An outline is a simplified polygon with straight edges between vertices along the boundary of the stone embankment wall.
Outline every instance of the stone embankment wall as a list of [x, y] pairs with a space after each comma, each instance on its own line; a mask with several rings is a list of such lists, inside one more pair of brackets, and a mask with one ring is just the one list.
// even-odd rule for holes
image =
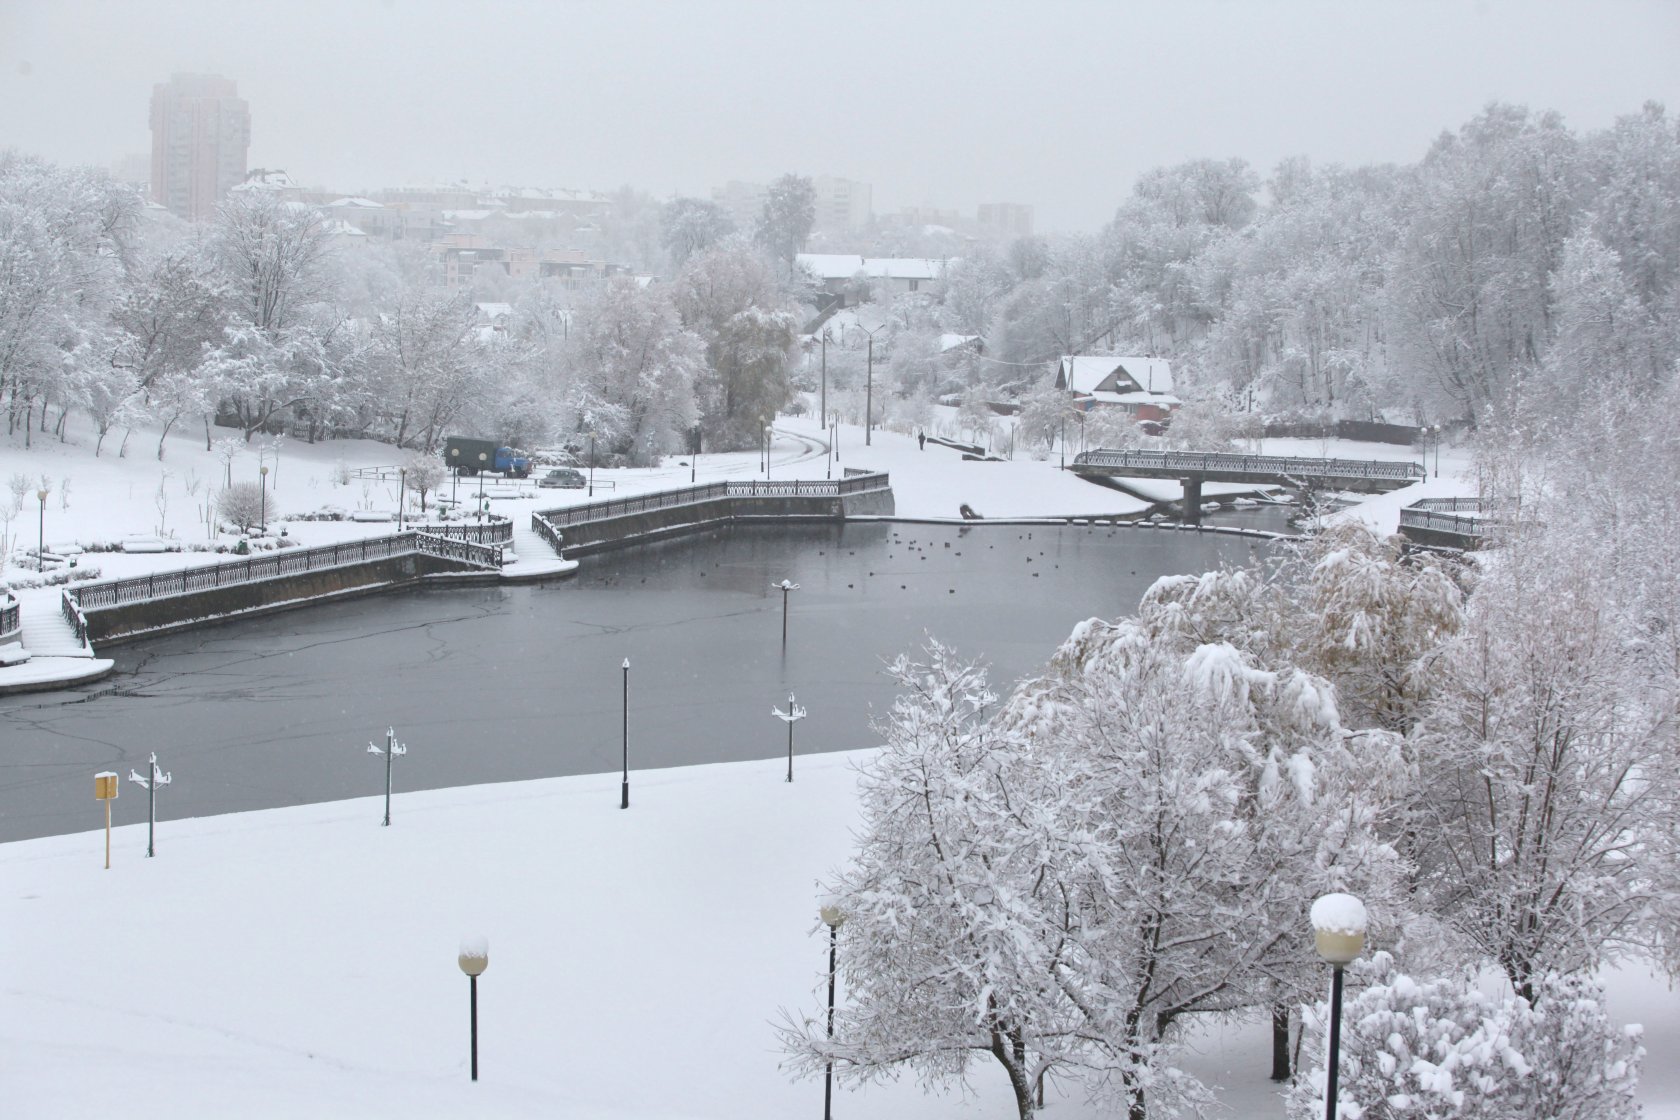
[[832, 497], [790, 496], [727, 497], [588, 522], [564, 528], [564, 553], [570, 558], [648, 541], [728, 522], [838, 521], [852, 516], [892, 516], [895, 506], [891, 489], [880, 489]]
[[428, 576], [447, 574], [450, 579], [495, 581], [499, 576], [494, 571], [467, 571], [458, 563], [420, 553], [410, 553], [379, 560], [293, 574], [281, 577], [85, 611], [90, 640], [101, 645], [193, 627], [226, 618], [243, 618], [421, 583]]

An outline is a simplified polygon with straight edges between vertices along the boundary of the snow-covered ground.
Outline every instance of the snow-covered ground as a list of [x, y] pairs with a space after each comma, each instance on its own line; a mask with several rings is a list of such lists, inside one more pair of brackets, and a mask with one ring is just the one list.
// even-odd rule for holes
[[[184, 821], [171, 820], [165, 788], [158, 859], [144, 859], [145, 825], [118, 827], [112, 870], [104, 871], [98, 832], [0, 845], [0, 956], [12, 964], [0, 986], [0, 1078], [7, 1117], [502, 1116], [773, 1119], [820, 1109], [820, 1082], [789, 1083], [778, 1069], [772, 1026], [783, 1009], [817, 1009], [825, 955], [814, 881], [847, 858], [856, 817], [853, 753], [800, 758], [789, 786], [777, 760], [634, 773], [632, 810], [619, 811], [616, 774], [397, 795], [392, 829], [379, 828], [380, 804], [372, 799]], [[1131, 514], [1144, 503], [1060, 472], [1052, 462], [978, 463], [904, 435], [841, 428], [839, 464], [830, 464], [813, 421], [779, 420], [770, 478], [821, 478], [851, 466], [891, 472], [899, 517], [955, 519], [963, 502], [991, 518]], [[0, 478], [45, 472], [54, 484], [44, 511], [48, 546], [160, 534], [203, 540], [200, 507], [225, 470], [201, 440], [173, 436], [161, 465], [139, 435], [126, 458], [50, 441], [30, 450], [0, 441]], [[282, 516], [322, 508], [394, 510], [391, 484], [335, 481], [345, 469], [394, 464], [388, 445], [338, 440], [312, 447], [288, 442], [270, 463], [271, 497]], [[1609, 974], [1612, 1013], [1647, 1026], [1646, 1116], [1680, 1120], [1680, 1003], [1661, 982], [1630, 968]], [[1206, 1026], [1188, 1066], [1217, 1085], [1232, 1116], [1281, 1117], [1261, 1023]], [[1012, 1116], [1002, 1075], [983, 1058], [974, 1062], [970, 1090], [927, 1094], [912, 1080], [839, 1093], [835, 1114], [879, 1119]], [[482, 1081], [467, 1081], [467, 986], [453, 959], [462, 936], [488, 936], [491, 964], [480, 985]], [[1447, 448], [1439, 476], [1349, 512], [1391, 529], [1400, 506], [1419, 497], [1474, 492], [1473, 465]], [[597, 471], [597, 500], [687, 484], [691, 467], [685, 458], [654, 469]], [[491, 484], [492, 509], [513, 514], [589, 500], [587, 494]], [[213, 553], [86, 555], [110, 577], [212, 560]], [[1405, 459], [1407, 448], [1270, 440], [1264, 452]], [[288, 533], [308, 545], [390, 530], [388, 523], [289, 522]], [[756, 453], [701, 456], [699, 480], [763, 478]], [[32, 490], [10, 533], [33, 546], [37, 504]], [[142, 819], [141, 789], [125, 782], [117, 820]], [[1051, 1108], [1069, 1119], [1104, 1115], [1074, 1094]], [[232, 460], [234, 478], [257, 478], [256, 445]]]
[[[118, 826], [108, 872], [99, 831], [0, 845], [0, 950], [10, 965], [0, 987], [0, 1075], [7, 1117], [58, 1117], [502, 1117], [771, 1120], [818, 1113], [821, 1082], [790, 1083], [779, 1071], [772, 1026], [782, 1010], [819, 1010], [826, 953], [815, 880], [846, 859], [856, 818], [852, 753], [797, 758], [795, 783], [783, 782], [782, 759], [632, 773], [632, 808], [619, 810], [617, 773], [417, 793], [398, 793], [388, 830], [377, 798], [184, 821], [169, 820], [166, 788], [156, 859], [145, 859], [145, 824]], [[911, 1080], [839, 1093], [835, 1115], [900, 1120], [1013, 1116], [1002, 1073], [985, 1057], [973, 1063], [970, 1092], [925, 1093]], [[1188, 1065], [1218, 1085], [1232, 1117], [1282, 1117], [1268, 1071], [1265, 1029], [1259, 1024], [1207, 1029]], [[1668, 1058], [1680, 1052], [1680, 1020], [1672, 993], [1632, 970], [1612, 976], [1612, 1010], [1647, 1023], [1649, 1117], [1680, 1118], [1680, 1089]], [[480, 982], [481, 1082], [468, 1082], [468, 987], [454, 960], [461, 938], [487, 936], [491, 964]], [[1054, 1102], [1050, 1114], [1082, 1120], [1108, 1114], [1075, 1097]], [[125, 782], [117, 819], [143, 820], [143, 790]]]

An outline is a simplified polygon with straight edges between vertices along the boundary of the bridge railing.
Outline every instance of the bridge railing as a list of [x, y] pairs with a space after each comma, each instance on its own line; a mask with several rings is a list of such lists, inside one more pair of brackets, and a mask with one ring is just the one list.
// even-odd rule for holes
[[835, 497], [889, 488], [890, 482], [887, 473], [870, 473], [834, 480], [811, 480], [718, 482], [563, 508], [539, 511], [533, 514], [533, 527], [543, 532], [536, 519], [540, 517], [556, 533], [564, 528], [647, 512], [730, 498], [779, 497]]
[[1278, 475], [1403, 480], [1424, 476], [1417, 463], [1391, 460], [1363, 460], [1253, 455], [1217, 452], [1209, 453], [1099, 449], [1081, 453], [1074, 458], [1074, 464], [1114, 468], [1137, 468], [1168, 471], [1201, 472], [1217, 471]]
[[498, 517], [497, 519], [480, 524], [456, 523], [438, 523], [434, 524], [409, 522], [407, 528], [432, 535], [466, 540], [481, 544], [506, 544], [512, 541], [513, 532], [511, 519]]
[[[70, 612], [106, 608], [177, 595], [256, 582], [340, 566], [370, 562], [417, 552], [489, 568], [501, 566], [502, 547], [410, 529], [402, 533], [304, 549], [290, 549], [241, 561], [208, 564], [172, 572], [161, 572], [125, 579], [84, 583], [64, 592], [66, 619], [77, 625]], [[79, 624], [85, 635], [85, 618]]]

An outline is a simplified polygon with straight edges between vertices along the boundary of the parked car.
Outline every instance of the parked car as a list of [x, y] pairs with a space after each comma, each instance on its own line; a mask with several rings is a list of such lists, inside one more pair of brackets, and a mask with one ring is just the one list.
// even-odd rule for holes
[[585, 476], [577, 470], [568, 468], [560, 468], [547, 471], [538, 481], [538, 486], [544, 488], [584, 488], [586, 484]]

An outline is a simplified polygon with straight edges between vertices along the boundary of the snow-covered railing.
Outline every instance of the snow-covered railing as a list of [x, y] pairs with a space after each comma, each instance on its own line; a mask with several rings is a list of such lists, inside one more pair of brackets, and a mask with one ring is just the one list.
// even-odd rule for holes
[[453, 537], [445, 537], [425, 532], [415, 532], [415, 549], [426, 554], [499, 570], [502, 565], [503, 550], [500, 545], [490, 545]]
[[85, 615], [68, 586], [61, 594], [61, 613], [66, 621], [72, 628], [77, 639], [84, 647], [88, 645], [88, 625]]
[[653, 511], [731, 498], [778, 497], [835, 497], [889, 488], [887, 473], [870, 473], [837, 480], [801, 480], [753, 482], [719, 482], [570, 507], [537, 512], [552, 530]]
[[1073, 465], [1121, 469], [1125, 468], [1192, 473], [1213, 472], [1249, 473], [1271, 477], [1279, 476], [1369, 479], [1404, 481], [1423, 476], [1422, 468], [1416, 463], [1391, 460], [1356, 460], [1298, 457], [1137, 450], [1093, 450], [1075, 456]]
[[21, 629], [21, 616], [19, 604], [15, 596], [8, 589], [5, 593], [4, 601], [0, 601], [0, 644], [12, 640]]
[[557, 556], [562, 554], [563, 533], [542, 513], [532, 513], [532, 529], [548, 543]]
[[365, 563], [418, 552], [487, 567], [500, 568], [502, 548], [410, 530], [402, 533], [305, 549], [290, 549], [241, 561], [212, 564], [171, 572], [161, 572], [127, 579], [85, 583], [65, 591], [65, 611], [104, 608], [261, 581], [335, 567]]
[[481, 544], [507, 544], [513, 539], [512, 519], [498, 518], [482, 524], [454, 523], [425, 524], [409, 522], [408, 528], [431, 535], [466, 540]]

